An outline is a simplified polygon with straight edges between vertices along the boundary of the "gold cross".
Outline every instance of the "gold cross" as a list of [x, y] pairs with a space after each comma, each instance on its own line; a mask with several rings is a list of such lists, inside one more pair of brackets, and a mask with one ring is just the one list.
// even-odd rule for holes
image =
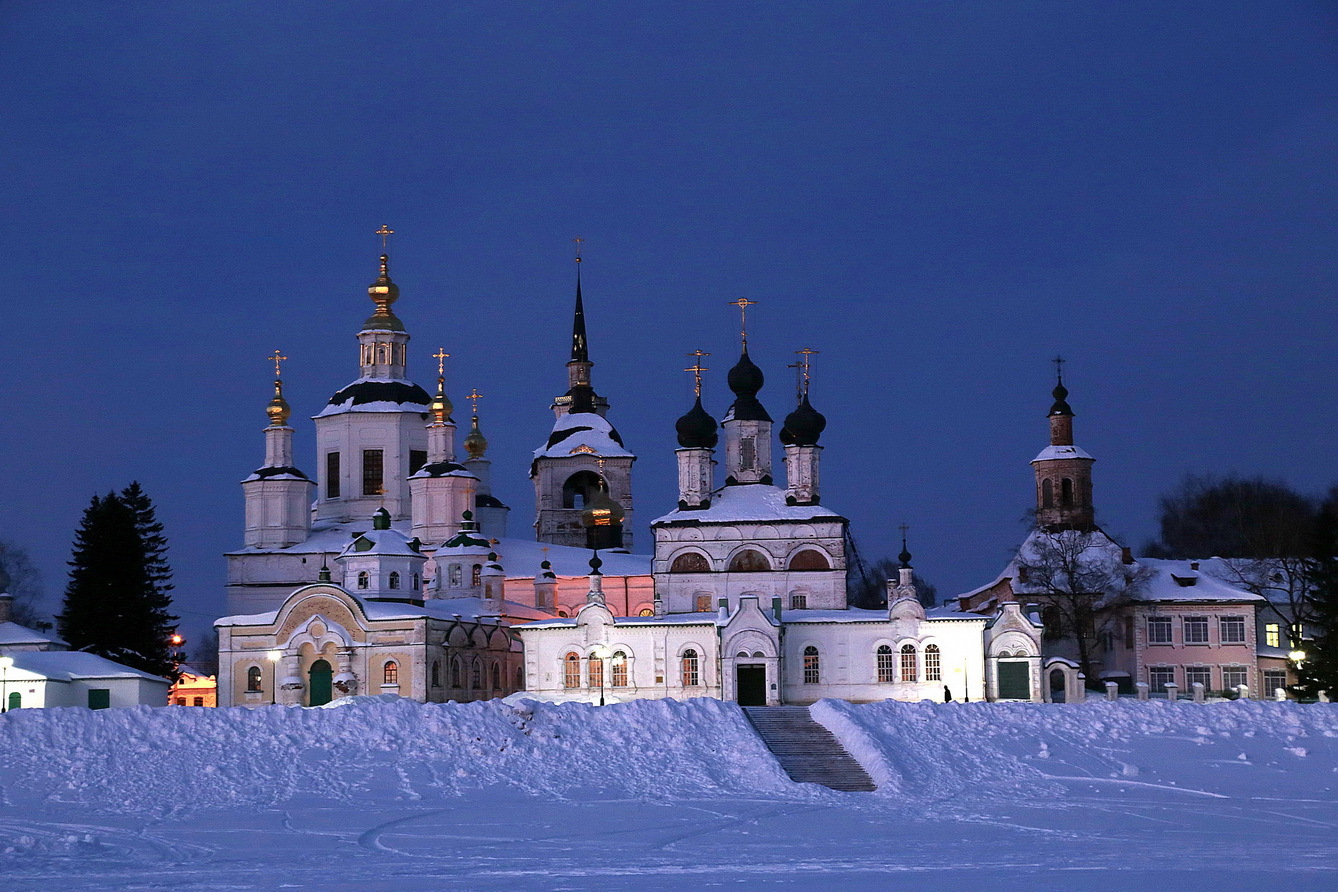
[[273, 354], [272, 354], [266, 358], [274, 362], [276, 379], [281, 377], [281, 362], [285, 361], [289, 358], [283, 355], [276, 349]]
[[383, 247], [383, 254], [386, 250], [388, 236], [394, 233], [394, 230], [389, 228], [387, 224], [382, 224], [381, 228], [377, 230], [375, 234], [380, 235], [382, 239]]
[[478, 401], [484, 396], [474, 388], [466, 398], [472, 405], [472, 413], [476, 418], [477, 414], [477, 409]]
[[573, 241], [575, 245], [575, 261], [578, 265], [581, 261], [581, 248], [584, 238], [582, 237], [575, 237]]
[[804, 395], [808, 393], [810, 380], [810, 357], [819, 353], [820, 351], [805, 347], [795, 352], [802, 357], [800, 361], [802, 369], [802, 386]]
[[439, 347], [439, 351], [431, 356], [438, 359], [438, 371], [439, 377], [444, 377], [444, 359], [448, 358], [452, 355], [445, 352], [443, 347]]
[[745, 348], [747, 343], [746, 320], [746, 308], [753, 305], [757, 304], [757, 301], [752, 301], [742, 297], [730, 304], [739, 307], [741, 314], [741, 335], [743, 344]]
[[695, 395], [700, 397], [701, 393], [702, 372], [710, 370], [706, 367], [701, 366], [700, 361], [702, 357], [712, 355], [709, 353], [698, 349], [686, 355], [695, 357], [694, 366], [684, 369], [684, 371], [689, 371], [694, 373], [695, 391]]

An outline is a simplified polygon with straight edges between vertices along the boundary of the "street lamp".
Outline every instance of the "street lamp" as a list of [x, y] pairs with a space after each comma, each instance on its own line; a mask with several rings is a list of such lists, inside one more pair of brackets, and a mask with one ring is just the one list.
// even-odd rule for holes
[[1294, 649], [1289, 652], [1288, 659], [1294, 663], [1299, 664], [1305, 660], [1307, 655], [1305, 651], [1300, 649]]
[[278, 650], [272, 650], [267, 652], [266, 656], [272, 665], [271, 705], [276, 705], [277, 699], [278, 675], [278, 663], [282, 656], [282, 652]]
[[600, 697], [599, 706], [605, 706], [605, 693], [606, 675], [608, 667], [607, 660], [611, 656], [611, 652], [605, 645], [600, 645], [592, 651], [592, 655], [600, 660], [601, 669], [600, 676]]
[[8, 712], [7, 677], [7, 672], [14, 664], [14, 659], [9, 656], [0, 656], [0, 713]]

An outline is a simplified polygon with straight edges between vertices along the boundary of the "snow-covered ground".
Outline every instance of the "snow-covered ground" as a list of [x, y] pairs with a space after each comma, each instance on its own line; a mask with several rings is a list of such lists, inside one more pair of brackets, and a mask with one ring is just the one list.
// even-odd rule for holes
[[498, 702], [436, 706], [370, 698], [337, 708], [22, 710], [0, 716], [0, 890], [18, 890], [453, 889], [672, 889], [713, 886], [866, 889], [1321, 889], [1338, 889], [1338, 706], [1282, 703], [876, 704], [820, 703], [812, 710], [868, 768], [881, 788], [874, 794], [846, 794], [789, 782], [734, 705], [711, 700], [637, 702], [606, 707]]

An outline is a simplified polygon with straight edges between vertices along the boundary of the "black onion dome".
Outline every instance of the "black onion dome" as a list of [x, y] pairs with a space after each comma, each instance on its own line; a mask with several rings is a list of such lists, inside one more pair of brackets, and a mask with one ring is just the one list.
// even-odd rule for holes
[[1051, 393], [1055, 400], [1048, 415], [1065, 415], [1072, 416], [1074, 413], [1066, 400], [1069, 392], [1065, 386], [1060, 381]]
[[901, 567], [909, 569], [911, 567], [910, 562], [912, 558], [911, 553], [907, 549], [905, 541], [903, 539], [903, 547], [898, 556], [898, 560], [900, 561]]
[[702, 406], [700, 396], [697, 396], [693, 407], [675, 423], [679, 445], [684, 448], [714, 448], [718, 442], [718, 426], [714, 418], [707, 413]]
[[806, 393], [797, 408], [786, 417], [779, 438], [784, 445], [816, 446], [827, 423], [826, 418], [811, 406]]
[[419, 385], [401, 381], [362, 380], [346, 387], [334, 394], [329, 401], [329, 405], [340, 405], [351, 401], [351, 405], [361, 405], [376, 402], [387, 402], [411, 405], [429, 406], [432, 398]]
[[736, 365], [728, 372], [727, 383], [736, 396], [727, 419], [772, 422], [771, 418], [756, 396], [764, 384], [764, 374], [750, 359], [745, 349]]

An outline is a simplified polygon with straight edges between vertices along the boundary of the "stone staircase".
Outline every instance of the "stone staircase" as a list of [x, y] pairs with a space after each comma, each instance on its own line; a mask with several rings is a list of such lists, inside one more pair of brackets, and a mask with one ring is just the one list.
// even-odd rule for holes
[[814, 783], [845, 792], [867, 792], [875, 790], [876, 786], [857, 760], [852, 757], [830, 731], [811, 718], [807, 707], [783, 707], [743, 707], [746, 716], [766, 745], [792, 780], [801, 783]]

